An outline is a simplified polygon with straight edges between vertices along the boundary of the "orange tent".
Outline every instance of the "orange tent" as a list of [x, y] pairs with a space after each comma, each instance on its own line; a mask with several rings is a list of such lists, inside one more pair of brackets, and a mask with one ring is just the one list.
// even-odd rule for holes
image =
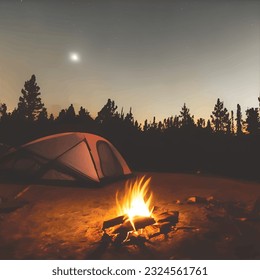
[[120, 177], [130, 175], [131, 171], [123, 158], [114, 146], [108, 140], [93, 134], [72, 132], [68, 133], [57, 134], [38, 139], [24, 145], [17, 149], [12, 149], [0, 159], [0, 172], [21, 178], [46, 180], [85, 181], [100, 182], [106, 179], [111, 179]]

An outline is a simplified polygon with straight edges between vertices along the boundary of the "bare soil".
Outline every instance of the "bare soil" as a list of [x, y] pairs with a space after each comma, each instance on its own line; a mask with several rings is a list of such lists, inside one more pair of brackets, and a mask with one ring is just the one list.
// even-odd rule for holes
[[[161, 234], [149, 240], [130, 245], [115, 246], [109, 242], [103, 234], [102, 227], [103, 221], [108, 220], [117, 216], [115, 201], [116, 191], [124, 188], [125, 181], [116, 182], [102, 187], [93, 188], [37, 185], [17, 185], [4, 183], [0, 184], [0, 259], [260, 259], [260, 222], [258, 218], [258, 205], [256, 201], [260, 194], [260, 184], [256, 183], [196, 174], [150, 173], [146, 177], [152, 177], [150, 186], [154, 196], [153, 204], [166, 211], [179, 211], [179, 222], [173, 230], [166, 234]], [[214, 203], [187, 203], [187, 198], [192, 196], [206, 198], [213, 196]], [[140, 177], [145, 174], [136, 174]]]

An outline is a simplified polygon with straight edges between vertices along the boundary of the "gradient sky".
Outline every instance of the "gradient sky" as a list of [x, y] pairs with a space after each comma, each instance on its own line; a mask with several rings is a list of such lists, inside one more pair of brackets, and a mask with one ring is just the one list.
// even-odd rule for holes
[[[119, 108], [124, 107], [125, 113], [132, 106], [135, 118], [142, 122], [147, 117], [150, 121], [154, 115], [157, 120], [179, 113], [181, 107], [185, 101], [194, 116], [208, 118], [218, 97], [224, 101], [224, 105], [230, 110], [236, 110], [236, 104], [240, 103], [243, 111], [250, 107], [258, 107], [257, 97], [260, 91], [260, 0], [246, 0], [241, 1], [231, 0], [180, 1], [170, 0], [89, 0], [62, 1], [8, 0], [0, 0], [0, 102], [5, 102], [11, 110], [16, 106], [25, 80], [35, 74], [42, 93], [42, 99], [50, 112], [55, 113], [73, 103], [77, 109], [82, 106], [89, 110], [93, 118], [110, 97], [114, 99]], [[71, 53], [78, 54], [78, 61], [70, 60]]]

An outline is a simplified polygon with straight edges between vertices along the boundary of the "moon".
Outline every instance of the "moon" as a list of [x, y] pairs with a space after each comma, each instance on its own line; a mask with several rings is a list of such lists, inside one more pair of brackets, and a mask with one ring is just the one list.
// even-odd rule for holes
[[69, 57], [70, 61], [76, 63], [80, 62], [80, 58], [79, 54], [75, 52], [71, 52], [69, 55]]

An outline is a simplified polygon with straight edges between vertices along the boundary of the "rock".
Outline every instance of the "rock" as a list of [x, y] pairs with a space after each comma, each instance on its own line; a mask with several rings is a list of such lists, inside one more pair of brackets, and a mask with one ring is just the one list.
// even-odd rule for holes
[[150, 240], [153, 244], [155, 242], [159, 242], [164, 241], [166, 237], [165, 234], [157, 234], [159, 235], [155, 235], [155, 236], [150, 238]]
[[179, 212], [177, 211], [166, 211], [168, 212], [164, 212], [157, 216], [157, 220], [156, 218], [157, 223], [161, 223], [168, 222], [172, 225], [176, 225], [174, 224], [178, 223], [179, 217]]
[[234, 219], [242, 222], [244, 222], [248, 220], [248, 218], [246, 217], [242, 217]]
[[190, 197], [187, 199], [187, 203], [192, 204], [196, 204], [194, 203], [200, 204], [204, 204], [208, 202], [206, 198], [195, 196], [191, 196], [193, 197]]
[[169, 233], [171, 230], [172, 226], [170, 222], [165, 222], [163, 223], [162, 223], [159, 225], [160, 229], [160, 233], [165, 234], [165, 235]]
[[213, 202], [214, 201], [214, 197], [212, 196], [210, 196], [205, 199], [209, 202]]

